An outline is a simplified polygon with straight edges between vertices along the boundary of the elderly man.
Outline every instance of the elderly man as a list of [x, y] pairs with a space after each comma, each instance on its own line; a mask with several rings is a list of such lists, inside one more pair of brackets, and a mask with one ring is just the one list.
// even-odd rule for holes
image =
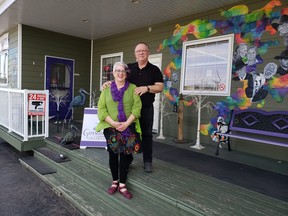
[[[162, 92], [164, 87], [163, 80], [163, 76], [159, 68], [148, 61], [148, 58], [150, 53], [148, 45], [145, 43], [141, 42], [136, 45], [134, 52], [136, 59], [135, 63], [127, 64], [130, 70], [130, 74], [128, 78], [128, 81], [136, 85], [137, 87], [135, 91], [136, 94], [140, 95], [142, 103], [142, 108], [141, 113], [140, 122], [142, 133], [143, 161], [144, 163], [144, 172], [153, 172], [152, 161], [152, 155], [153, 137], [152, 132], [154, 112], [153, 104], [156, 93]], [[132, 157], [131, 160], [132, 163]]]

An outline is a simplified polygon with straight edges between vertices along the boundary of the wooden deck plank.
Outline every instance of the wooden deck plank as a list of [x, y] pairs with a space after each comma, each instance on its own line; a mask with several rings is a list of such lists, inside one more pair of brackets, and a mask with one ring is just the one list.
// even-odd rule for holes
[[[207, 176], [179, 167], [170, 164], [156, 159], [154, 161], [154, 171], [151, 175], [143, 172], [141, 155], [137, 155], [133, 163], [133, 167], [129, 176], [129, 182], [137, 182], [142, 184], [168, 196], [170, 196], [188, 205], [192, 205], [207, 213], [207, 215], [223, 215], [223, 211], [230, 215], [236, 212], [240, 215], [245, 215], [253, 213], [255, 215], [261, 215], [265, 213], [267, 215], [286, 215], [288, 207], [286, 203], [264, 195], [221, 181], [211, 177]], [[101, 166], [108, 167], [108, 153], [101, 149], [88, 149], [84, 150], [77, 150], [86, 157], [93, 156], [89, 159], [101, 164]]]
[[[133, 165], [128, 177], [128, 184], [132, 191], [142, 198], [147, 194], [146, 189], [155, 191], [156, 195], [163, 195], [163, 200], [166, 196], [174, 199], [176, 205], [182, 205], [182, 209], [186, 206], [192, 206], [207, 215], [265, 215], [269, 216], [274, 215], [284, 216], [288, 215], [288, 203], [220, 180], [215, 178], [173, 165], [160, 160], [154, 159], [153, 164], [154, 168], [154, 172], [150, 174], [145, 173], [143, 170], [142, 155], [135, 155]], [[288, 167], [286, 162], [262, 157], [232, 150], [233, 154], [227, 152], [226, 149], [223, 149], [219, 158], [236, 162], [275, 172], [284, 175], [288, 175]], [[92, 168], [94, 163], [101, 168], [99, 175], [106, 173], [109, 177], [110, 173], [108, 166], [108, 154], [105, 149], [93, 148], [87, 148], [85, 149], [73, 150], [73, 154], [86, 159], [86, 166]], [[163, 143], [195, 151], [190, 148], [191, 144], [175, 144], [170, 138], [162, 141]], [[209, 145], [200, 152], [214, 157], [215, 151], [214, 146]], [[139, 192], [139, 183], [143, 187]], [[81, 175], [87, 175], [87, 179], [90, 174], [84, 173]], [[177, 215], [181, 215], [181, 211], [179, 211]], [[95, 172], [91, 168], [90, 172]], [[105, 181], [101, 184], [106, 185]]]
[[[141, 194], [136, 190], [130, 189], [133, 195], [133, 202], [131, 202], [118, 193], [112, 196], [107, 194], [107, 189], [111, 183], [111, 176], [110, 171], [106, 169], [104, 176], [102, 171], [99, 173], [99, 167], [88, 166], [84, 163], [80, 163], [76, 160], [72, 160], [57, 166], [54, 162], [49, 162], [60, 168], [59, 173], [66, 173], [67, 176], [63, 175], [63, 180], [70, 179], [73, 184], [82, 185], [87, 192], [77, 191], [81, 197], [88, 196], [81, 193], [94, 193], [101, 197], [101, 199], [107, 202], [114, 202], [114, 207], [120, 208], [121, 205], [123, 209], [126, 208], [131, 210], [127, 212], [121, 215], [154, 215], [152, 214], [161, 215], [166, 215], [171, 212], [177, 214], [176, 208], [171, 208], [167, 203], [166, 205], [150, 196]], [[158, 208], [152, 208], [150, 207], [157, 204]], [[57, 184], [61, 184], [61, 178]], [[68, 186], [63, 186], [63, 190]], [[73, 174], [68, 174], [71, 172]], [[34, 155], [38, 157], [40, 156]], [[65, 180], [64, 183], [66, 185]]]

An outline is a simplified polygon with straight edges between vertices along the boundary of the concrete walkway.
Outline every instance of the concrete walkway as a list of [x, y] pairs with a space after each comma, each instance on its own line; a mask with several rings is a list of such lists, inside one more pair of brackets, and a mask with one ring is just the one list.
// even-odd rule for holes
[[54, 216], [79, 216], [84, 215], [71, 205], [62, 197], [57, 196], [47, 184], [42, 181], [35, 175], [19, 163], [19, 158], [21, 154], [7, 143], [0, 139], [0, 211], [1, 216], [49, 216], [53, 215]]

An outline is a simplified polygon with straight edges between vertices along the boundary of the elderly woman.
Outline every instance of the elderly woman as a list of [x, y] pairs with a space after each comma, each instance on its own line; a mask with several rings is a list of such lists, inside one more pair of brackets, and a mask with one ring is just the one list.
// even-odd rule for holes
[[[125, 183], [127, 179], [128, 169], [132, 154], [135, 150], [135, 146], [139, 144], [133, 141], [135, 139], [131, 139], [131, 135], [136, 133], [141, 134], [140, 124], [139, 121], [142, 105], [140, 96], [134, 93], [136, 86], [128, 82], [126, 79], [128, 75], [128, 66], [123, 62], [116, 62], [113, 67], [113, 72], [114, 80], [111, 84], [111, 86], [104, 89], [101, 93], [98, 104], [98, 115], [100, 122], [97, 126], [96, 130], [99, 131], [104, 129], [104, 133], [107, 143], [107, 149], [109, 153], [109, 164], [113, 180], [111, 187], [109, 188], [107, 192], [112, 195], [118, 190], [122, 195], [128, 199], [132, 199], [132, 194], [127, 189]], [[120, 162], [117, 161], [120, 156]]]

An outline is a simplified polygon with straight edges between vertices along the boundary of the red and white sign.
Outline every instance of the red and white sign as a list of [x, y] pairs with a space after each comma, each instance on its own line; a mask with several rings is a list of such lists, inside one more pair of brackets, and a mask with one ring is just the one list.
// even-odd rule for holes
[[218, 85], [218, 90], [220, 91], [224, 91], [226, 88], [225, 84], [223, 83], [222, 83]]
[[38, 115], [43, 116], [45, 115], [46, 99], [46, 95], [44, 94], [35, 94], [32, 93], [28, 94], [28, 115]]

